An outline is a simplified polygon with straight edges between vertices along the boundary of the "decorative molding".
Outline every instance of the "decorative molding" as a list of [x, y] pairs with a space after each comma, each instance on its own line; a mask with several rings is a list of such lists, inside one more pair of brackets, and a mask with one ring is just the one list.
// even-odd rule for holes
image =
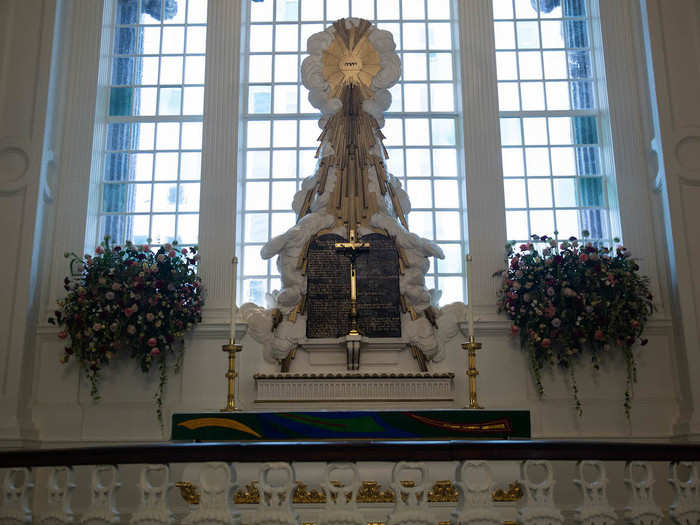
[[492, 493], [492, 500], [495, 502], [515, 502], [520, 500], [523, 496], [523, 492], [521, 484], [517, 480], [511, 483], [510, 483], [507, 490], [502, 489], [498, 489]]
[[433, 503], [454, 503], [458, 502], [459, 497], [457, 489], [450, 480], [442, 480], [434, 482], [435, 483], [428, 493], [428, 502]]
[[389, 489], [382, 490], [382, 485], [375, 481], [363, 481], [358, 491], [357, 500], [358, 503], [372, 504], [381, 503], [394, 503], [395, 497], [393, 490]]
[[[385, 489], [377, 481], [365, 480], [361, 484], [357, 494], [356, 501], [361, 504], [388, 504], [395, 503], [395, 492], [390, 488]], [[432, 503], [457, 503], [459, 499], [458, 491], [450, 480], [440, 480], [435, 482], [428, 492], [427, 502]], [[325, 504], [327, 500], [325, 492], [314, 488], [308, 490], [308, 485], [301, 481], [296, 481], [296, 487], [293, 492], [292, 503], [296, 505]], [[237, 505], [251, 505], [260, 503], [260, 492], [257, 481], [252, 481], [234, 493], [233, 502]], [[522, 498], [522, 486], [516, 481], [510, 484], [507, 491], [500, 489], [493, 492], [492, 497], [493, 502], [515, 502]], [[200, 504], [200, 493], [196, 485], [190, 482], [176, 482], [175, 486], [180, 489], [180, 494], [183, 500], [189, 504], [194, 505]], [[401, 484], [405, 487], [412, 487], [412, 481], [402, 480]]]
[[297, 480], [297, 486], [293, 493], [292, 502], [295, 504], [319, 504], [326, 503], [326, 494], [321, 490], [315, 489], [307, 490], [307, 485]]
[[254, 374], [256, 389], [256, 403], [273, 402], [384, 401], [449, 401], [455, 399], [454, 374], [450, 373], [437, 374], [424, 373], [420, 374], [303, 374], [299, 375], [277, 374]]
[[176, 482], [175, 487], [179, 488], [182, 499], [187, 503], [191, 505], [198, 505], [200, 501], [201, 495], [196, 487], [193, 483], [189, 482]]
[[19, 137], [5, 136], [0, 139], [0, 195], [10, 195], [19, 192], [27, 186], [28, 182], [27, 175], [31, 162], [30, 158], [31, 144], [28, 140]]
[[680, 177], [686, 182], [696, 184], [700, 184], [700, 135], [685, 135], [677, 141], [675, 148], [675, 154], [678, 164], [686, 170]]
[[257, 481], [252, 481], [246, 485], [244, 489], [240, 489], [234, 493], [234, 503], [238, 505], [239, 504], [258, 504], [260, 500], [260, 493], [257, 487]]

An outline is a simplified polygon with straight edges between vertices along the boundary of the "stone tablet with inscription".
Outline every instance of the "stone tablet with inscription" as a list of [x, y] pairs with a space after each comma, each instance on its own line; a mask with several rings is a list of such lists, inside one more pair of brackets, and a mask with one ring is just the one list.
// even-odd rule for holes
[[[336, 242], [346, 242], [343, 237], [333, 234], [325, 234], [315, 238], [309, 245], [307, 268], [307, 321], [306, 334], [308, 338], [333, 338], [346, 336], [350, 329], [350, 256], [337, 253], [335, 247]], [[358, 328], [361, 334], [368, 337], [401, 337], [401, 324], [398, 253], [392, 239], [380, 234], [362, 236], [361, 241], [370, 243], [369, 250], [360, 252], [356, 257], [357, 275]]]
[[363, 335], [369, 337], [401, 337], [401, 321], [398, 253], [393, 239], [380, 234], [375, 233], [363, 236], [360, 240], [371, 244], [368, 252], [361, 252], [357, 259], [358, 331]]
[[344, 238], [335, 234], [324, 234], [313, 239], [308, 248], [307, 263], [307, 316], [306, 337], [311, 338], [334, 338], [346, 335], [350, 328], [349, 316], [350, 312], [350, 261], [348, 257], [336, 252], [335, 243], [346, 242]]

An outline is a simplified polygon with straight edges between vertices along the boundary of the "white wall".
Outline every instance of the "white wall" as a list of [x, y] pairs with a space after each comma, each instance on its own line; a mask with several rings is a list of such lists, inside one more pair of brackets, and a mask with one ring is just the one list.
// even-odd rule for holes
[[[642, 270], [652, 277], [660, 310], [648, 328], [649, 345], [639, 350], [639, 376], [630, 425], [625, 421], [622, 406], [625, 372], [623, 359], [611, 359], [597, 376], [584, 363], [577, 374], [585, 415], [576, 417], [565, 378], [560, 374], [544, 375], [546, 398], [538, 401], [525, 357], [508, 337], [508, 322], [494, 313], [492, 271], [502, 243], [493, 239], [494, 224], [480, 214], [500, 214], [499, 210], [482, 210], [471, 219], [470, 235], [489, 255], [475, 270], [479, 336], [485, 345], [478, 358], [481, 403], [490, 408], [531, 408], [534, 434], [538, 437], [660, 437], [700, 435], [700, 386], [692, 381], [700, 372], [697, 302], [700, 298], [700, 249], [696, 245], [700, 223], [700, 106], [697, 95], [700, 78], [700, 29], [697, 0], [677, 0], [672, 10], [661, 11], [662, 0], [625, 1], [601, 4], [603, 44], [610, 33], [623, 32], [627, 44], [606, 49], [605, 64], [608, 75], [621, 69], [629, 82], [609, 85], [609, 114], [616, 159], [622, 226], [627, 245], [641, 259]], [[62, 345], [46, 322], [67, 270], [63, 251], [82, 251], [87, 213], [82, 203], [87, 202], [91, 145], [63, 141], [69, 134], [90, 134], [94, 121], [94, 105], [85, 103], [101, 95], [96, 85], [101, 9], [85, 9], [93, 0], [30, 2], [10, 0], [0, 3], [0, 220], [5, 234], [0, 319], [0, 442], [6, 446], [29, 442], [134, 441], [168, 439], [155, 420], [152, 398], [158, 380], [146, 380], [130, 361], [118, 362], [104, 380], [102, 401], [97, 405], [90, 400], [88, 386], [74, 368], [59, 365]], [[224, 357], [220, 349], [227, 335], [225, 320], [230, 286], [226, 275], [233, 246], [234, 216], [226, 203], [235, 201], [235, 175], [228, 167], [236, 164], [219, 152], [237, 141], [235, 133], [221, 137], [216, 119], [206, 121], [203, 198], [211, 197], [202, 211], [202, 250], [211, 265], [202, 269], [211, 295], [203, 324], [189, 337], [183, 372], [171, 380], [166, 403], [168, 410], [216, 410], [225, 402]], [[238, 32], [232, 30], [226, 41], [207, 42], [217, 68], [207, 67], [208, 82], [215, 76], [237, 93]], [[256, 346], [247, 339], [240, 360], [244, 383], [240, 396], [242, 408], [253, 409], [249, 376], [262, 367]], [[464, 354], [455, 340], [448, 360], [433, 369], [455, 371], [457, 379], [455, 408], [464, 406]], [[481, 58], [461, 52], [465, 78], [474, 78]], [[236, 2], [210, 0], [214, 14], [235, 9]], [[653, 58], [652, 85], [648, 87], [646, 59]], [[493, 144], [496, 125], [484, 130]], [[226, 111], [235, 111], [238, 98], [233, 97]], [[477, 46], [463, 34], [462, 46]], [[489, 147], [475, 141], [464, 148]], [[57, 38], [52, 34], [58, 11]], [[217, 115], [223, 114], [221, 108], [208, 107]], [[479, 211], [478, 203], [470, 203], [470, 209]], [[645, 41], [643, 23], [650, 28]], [[485, 112], [473, 118], [489, 119]]]

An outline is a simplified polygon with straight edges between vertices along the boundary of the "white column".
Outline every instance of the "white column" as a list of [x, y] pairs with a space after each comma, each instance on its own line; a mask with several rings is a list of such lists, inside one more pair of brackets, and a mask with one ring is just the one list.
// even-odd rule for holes
[[230, 314], [232, 285], [231, 280], [231, 265], [237, 239], [236, 230], [237, 191], [238, 139], [240, 71], [242, 30], [241, 3], [227, 0], [210, 0], [208, 7], [207, 45], [202, 163], [201, 201], [199, 235], [202, 261], [199, 270], [207, 289], [207, 302], [204, 313], [204, 323], [221, 325], [223, 345]]
[[495, 298], [500, 282], [492, 277], [493, 272], [502, 267], [506, 234], [498, 109], [494, 35], [493, 30], [493, 10], [491, 0], [466, 0], [457, 3], [460, 29], [459, 61], [461, 72], [463, 133], [466, 180], [469, 252], [472, 256], [473, 277], [471, 298], [474, 302], [476, 319], [495, 316]]
[[34, 437], [31, 420], [22, 421], [22, 399], [30, 392], [34, 355], [25, 339], [36, 319], [36, 274], [37, 260], [34, 256], [36, 247], [35, 228], [38, 210], [44, 129], [55, 10], [55, 2], [26, 2], [14, 0], [2, 2], [0, 6], [0, 127], [0, 221], [2, 225], [4, 261], [0, 288], [4, 291], [0, 295], [0, 413], [5, 415], [0, 425], [0, 439], [9, 444], [26, 437]]
[[662, 0], [641, 0], [644, 23], [644, 33], [650, 81], [655, 133], [651, 144], [657, 167], [656, 184], [661, 194], [666, 241], [666, 248], [670, 269], [671, 308], [675, 332], [676, 368], [679, 377], [681, 401], [679, 422], [676, 433], [700, 436], [700, 383], [696, 379], [700, 374], [700, 307], [700, 165], [700, 100], [697, 89], [700, 84], [700, 49], [697, 44], [700, 37], [699, 8], [695, 0], [677, 0], [672, 9]]

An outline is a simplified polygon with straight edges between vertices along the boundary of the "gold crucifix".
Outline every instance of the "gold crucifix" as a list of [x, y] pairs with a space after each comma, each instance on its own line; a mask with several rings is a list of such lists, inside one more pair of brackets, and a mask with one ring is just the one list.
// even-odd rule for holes
[[357, 288], [356, 265], [356, 258], [360, 252], [368, 250], [370, 246], [370, 242], [357, 242], [356, 233], [354, 229], [350, 229], [348, 242], [339, 242], [334, 245], [337, 252], [341, 253], [348, 256], [350, 260], [350, 288], [351, 310], [350, 314], [351, 328], [348, 335], [359, 335], [357, 327]]

